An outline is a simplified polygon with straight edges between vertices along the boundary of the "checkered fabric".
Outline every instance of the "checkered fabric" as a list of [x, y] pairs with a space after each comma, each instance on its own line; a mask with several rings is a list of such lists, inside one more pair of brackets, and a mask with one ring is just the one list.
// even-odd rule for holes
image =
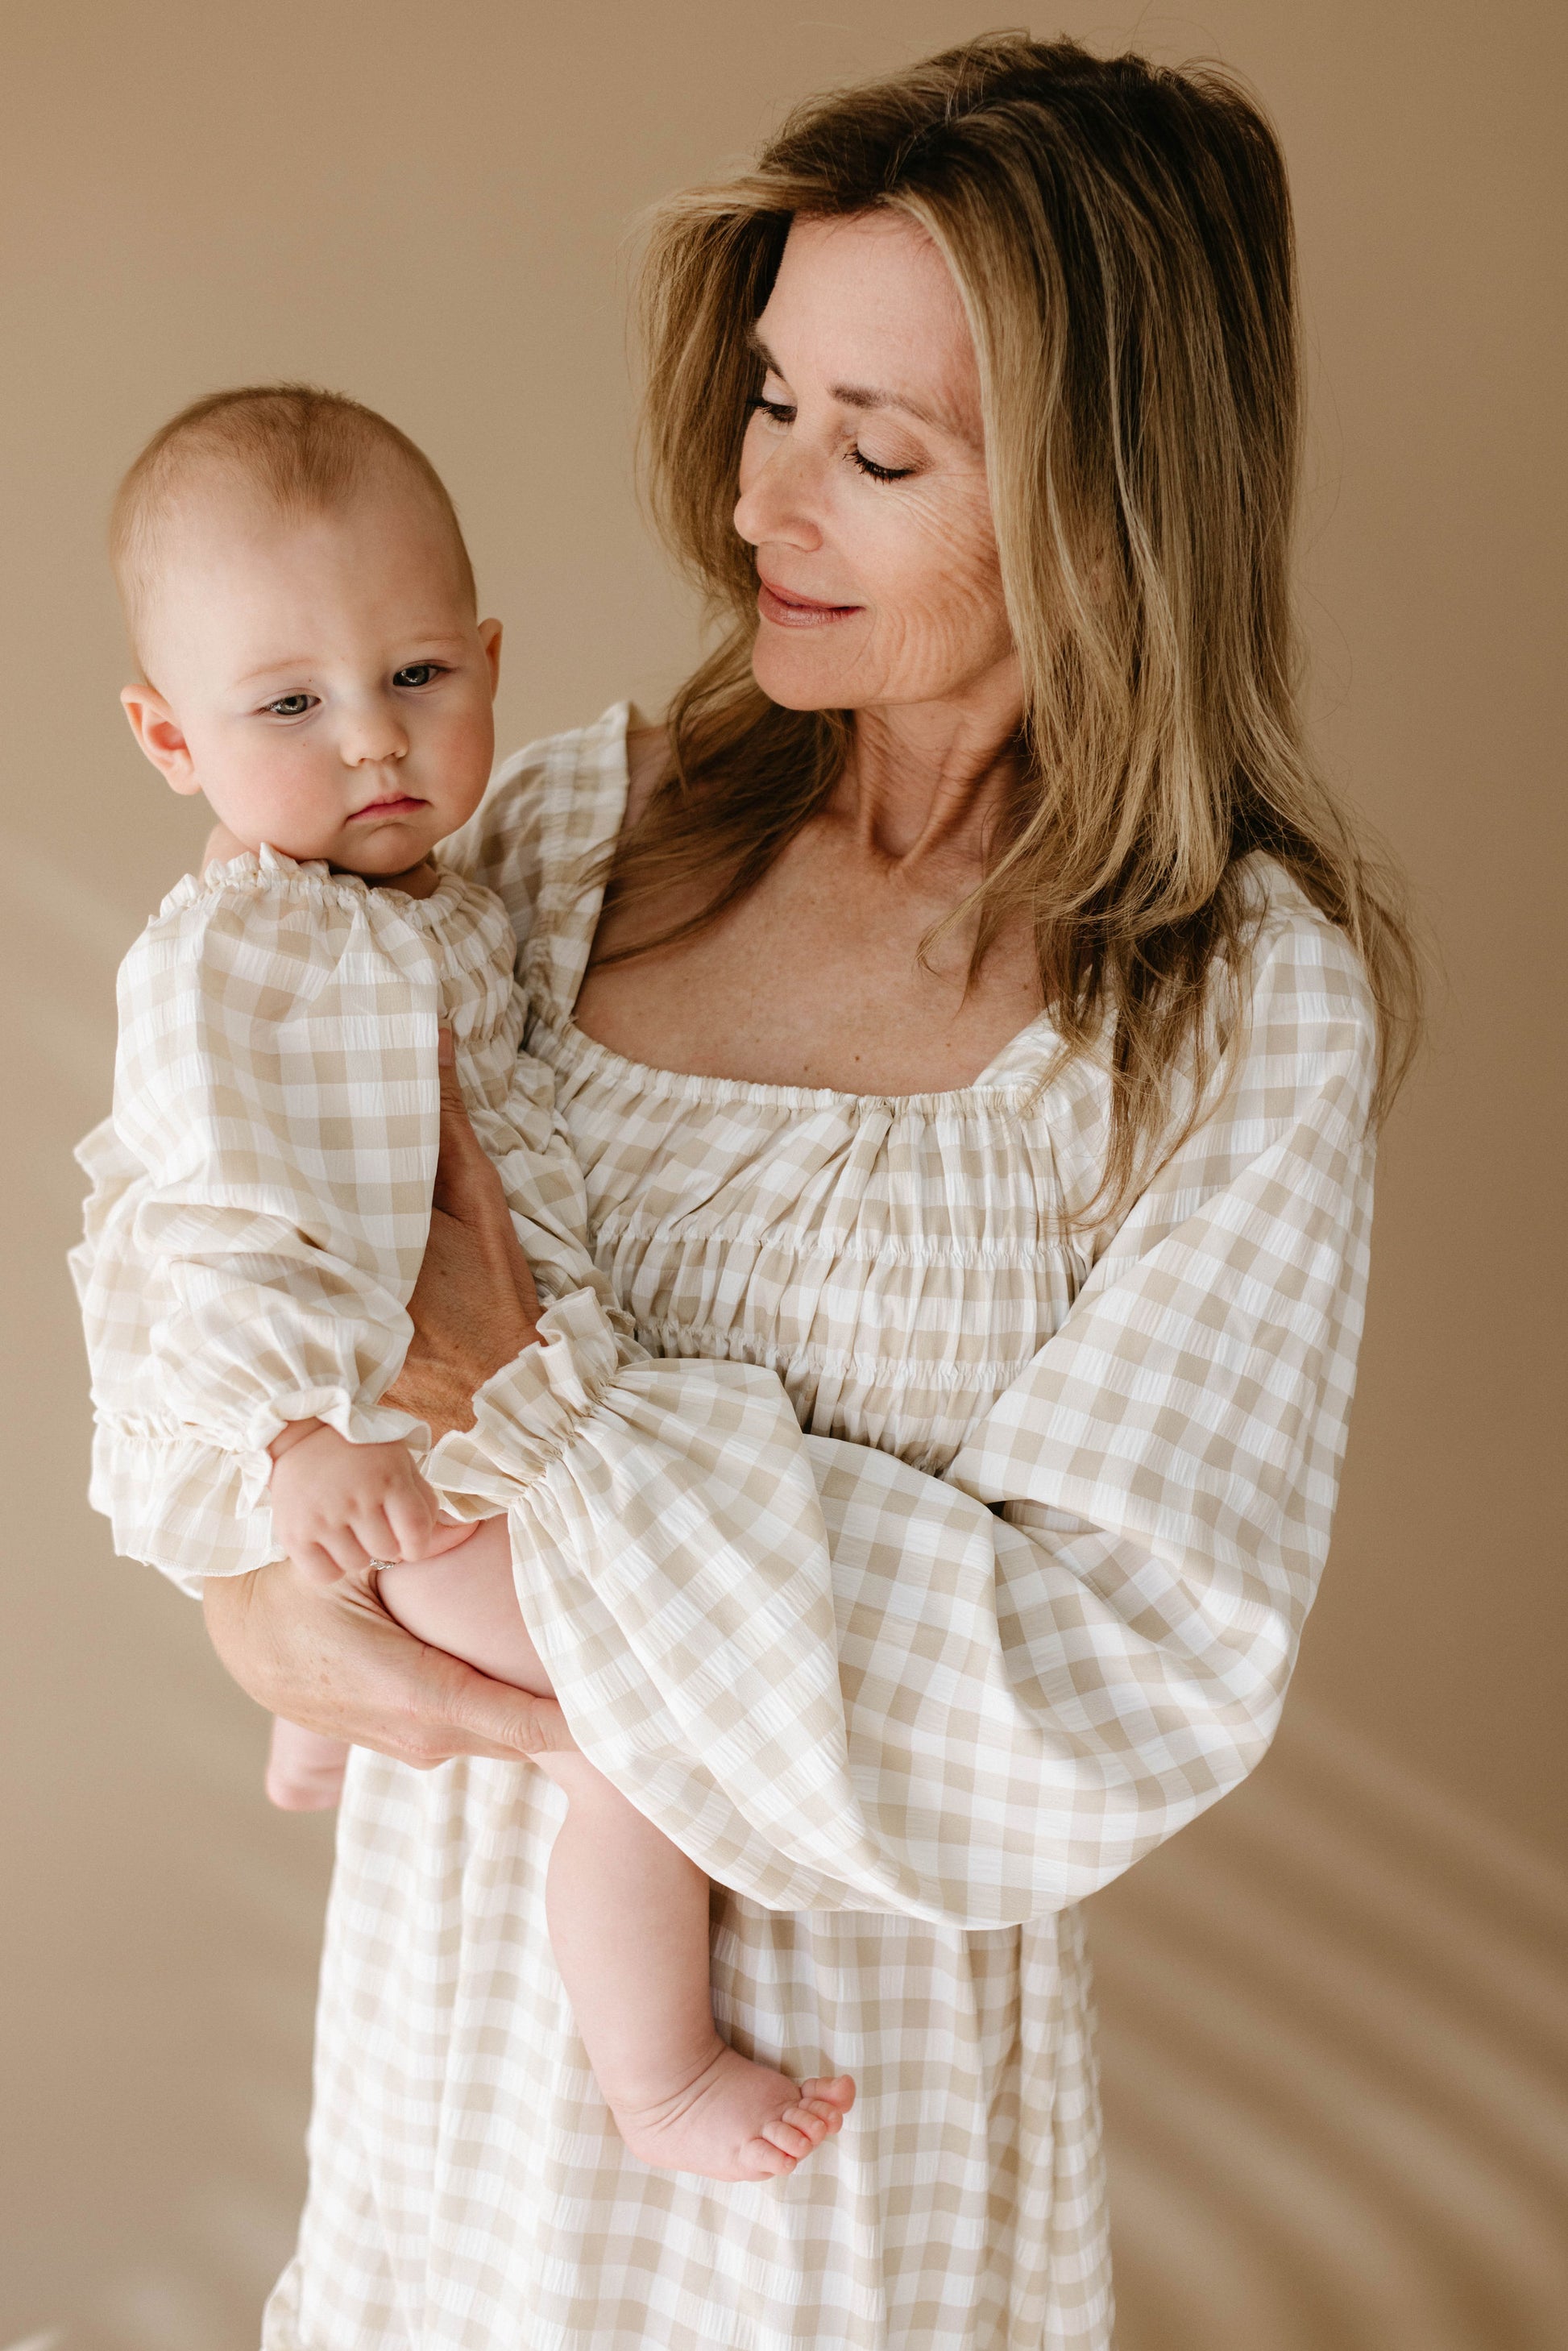
[[180, 883], [120, 967], [114, 1112], [77, 1151], [94, 1185], [72, 1266], [84, 1314], [96, 1413], [91, 1501], [112, 1519], [117, 1550], [156, 1565], [192, 1591], [209, 1574], [242, 1573], [277, 1556], [266, 1499], [269, 1444], [287, 1421], [317, 1416], [356, 1442], [429, 1436], [410, 1416], [378, 1403], [402, 1364], [412, 1328], [406, 1311], [428, 1229], [438, 1138], [437, 1024], [452, 1028], [459, 1077], [479, 1135], [500, 1170], [521, 1238], [545, 1292], [559, 1297], [584, 1282], [604, 1289], [587, 1255], [582, 1178], [554, 1118], [550, 1071], [518, 1050], [527, 1009], [514, 977], [516, 938], [497, 900], [450, 872], [423, 902], [263, 850]]
[[1076, 1903], [1238, 1782], [1268, 1746], [1328, 1540], [1366, 1271], [1373, 1020], [1354, 956], [1273, 867], [1257, 869], [1261, 919], [1248, 1018], [1227, 1086], [1113, 1231], [1064, 1232], [1062, 1204], [1092, 1195], [1107, 1130], [1104, 1074], [1084, 1062], [1050, 1083], [1051, 1026], [1037, 1020], [967, 1090], [894, 1099], [693, 1078], [632, 1064], [579, 1032], [571, 1016], [599, 907], [594, 862], [621, 823], [627, 786], [623, 708], [505, 768], [453, 856], [504, 898], [525, 946], [530, 1049], [547, 1061], [585, 1181], [596, 1261], [653, 1360], [630, 1359], [591, 1294], [562, 1299], [533, 1348], [481, 1393], [476, 1429], [436, 1448], [444, 1482], [510, 1515], [522, 1604], [582, 1748], [713, 1879], [716, 2014], [737, 2045], [797, 2073], [853, 2070], [862, 2094], [842, 2134], [786, 2180], [731, 2188], [643, 2170], [619, 2146], [576, 2040], [546, 1941], [540, 1886], [561, 1799], [529, 1768], [458, 1761], [428, 1776], [356, 1753], [343, 1810], [325, 1961], [309, 2196], [298, 2254], [267, 2306], [267, 2351], [1105, 2351], [1111, 2312], [1086, 1960]]

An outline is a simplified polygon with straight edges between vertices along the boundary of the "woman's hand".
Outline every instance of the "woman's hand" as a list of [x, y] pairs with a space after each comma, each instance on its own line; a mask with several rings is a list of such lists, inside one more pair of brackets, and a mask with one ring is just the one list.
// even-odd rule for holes
[[473, 1394], [538, 1337], [538, 1299], [526, 1259], [517, 1239], [498, 1175], [474, 1134], [457, 1082], [450, 1038], [444, 1033], [441, 1045], [441, 1138], [430, 1231], [422, 1267], [408, 1308], [416, 1330], [402, 1369], [383, 1399], [426, 1422], [435, 1441], [450, 1430], [473, 1426]]
[[203, 1592], [206, 1621], [214, 1647], [231, 1675], [261, 1706], [292, 1722], [380, 1752], [415, 1768], [426, 1770], [459, 1754], [513, 1761], [576, 1748], [558, 1704], [486, 1677], [444, 1652], [425, 1646], [392, 1620], [368, 1589], [346, 1578], [327, 1589], [308, 1583], [287, 1562], [280, 1562], [243, 1576], [209, 1578]]

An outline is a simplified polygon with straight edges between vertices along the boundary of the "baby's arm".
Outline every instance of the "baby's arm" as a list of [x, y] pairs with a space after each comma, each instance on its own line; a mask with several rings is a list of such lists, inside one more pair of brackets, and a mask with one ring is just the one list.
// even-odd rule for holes
[[120, 977], [121, 1028], [113, 1124], [89, 1139], [88, 1162], [98, 1186], [77, 1262], [98, 1407], [93, 1500], [114, 1519], [117, 1549], [154, 1562], [188, 1588], [281, 1555], [270, 1519], [271, 1447], [287, 1425], [323, 1419], [361, 1451], [422, 1438], [416, 1417], [380, 1402], [402, 1364], [411, 1327], [405, 1310], [427, 1229], [438, 1121], [435, 1050], [439, 995], [431, 951], [392, 907], [308, 872], [253, 866], [180, 885], [128, 958]]

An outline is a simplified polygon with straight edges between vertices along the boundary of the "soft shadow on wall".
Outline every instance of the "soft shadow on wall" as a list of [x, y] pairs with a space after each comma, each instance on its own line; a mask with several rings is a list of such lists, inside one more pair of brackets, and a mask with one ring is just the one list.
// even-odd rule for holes
[[1098, 1991], [1121, 2351], [1546, 2351], [1561, 2342], [1568, 2298], [1568, 1880], [1473, 1809], [1434, 1791], [1346, 1724], [1298, 1699], [1269, 1760], [1247, 1786], [1088, 1906]]

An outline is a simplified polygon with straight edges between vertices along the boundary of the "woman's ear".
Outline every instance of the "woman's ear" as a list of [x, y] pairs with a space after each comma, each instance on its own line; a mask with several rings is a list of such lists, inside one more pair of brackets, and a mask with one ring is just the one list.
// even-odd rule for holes
[[140, 683], [123, 688], [120, 697], [133, 735], [143, 754], [178, 793], [191, 797], [201, 791], [189, 747], [167, 701], [157, 690]]

